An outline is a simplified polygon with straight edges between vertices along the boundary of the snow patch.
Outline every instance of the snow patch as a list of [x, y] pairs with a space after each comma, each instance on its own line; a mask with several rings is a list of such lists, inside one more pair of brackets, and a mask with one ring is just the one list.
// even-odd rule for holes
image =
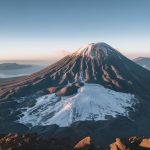
[[84, 77], [83, 72], [82, 70], [79, 74], [79, 81], [84, 82]]
[[101, 51], [103, 52], [105, 56], [107, 56], [111, 53], [115, 52], [119, 53], [119, 52], [107, 44], [102, 42], [98, 43], [93, 43], [86, 45], [81, 48], [77, 50], [76, 54], [79, 55], [83, 56], [84, 57], [86, 56], [92, 58], [90, 59], [94, 59], [98, 57], [97, 56]]
[[89, 84], [85, 83], [84, 87], [81, 87], [77, 94], [72, 96], [66, 97], [56, 97], [55, 94], [51, 94], [38, 98], [36, 103], [33, 107], [27, 108], [23, 108], [22, 117], [17, 121], [19, 122], [27, 125], [28, 124], [32, 124], [32, 126], [39, 125], [45, 125], [56, 124], [63, 127], [71, 125], [72, 123], [77, 121], [92, 120], [106, 120], [106, 116], [111, 115], [109, 116], [116, 117], [117, 115], [128, 116], [129, 109], [127, 108], [132, 108], [136, 102], [134, 95], [120, 92], [117, 92], [106, 88], [100, 85], [94, 84]]

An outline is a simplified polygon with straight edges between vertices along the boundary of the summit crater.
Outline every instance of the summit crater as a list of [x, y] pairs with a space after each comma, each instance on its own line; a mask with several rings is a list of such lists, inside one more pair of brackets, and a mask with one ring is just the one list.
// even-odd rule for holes
[[98, 42], [100, 43], [91, 43], [84, 46], [78, 49], [75, 53], [77, 55], [84, 57], [88, 57], [92, 59], [96, 59], [102, 57], [106, 57], [112, 55], [119, 55], [120, 57], [120, 53], [109, 45], [103, 42]]

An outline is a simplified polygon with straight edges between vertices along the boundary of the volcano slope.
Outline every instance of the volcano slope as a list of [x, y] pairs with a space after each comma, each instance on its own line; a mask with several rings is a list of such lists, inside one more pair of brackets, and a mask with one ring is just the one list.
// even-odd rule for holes
[[[94, 138], [95, 142], [102, 138], [107, 140], [109, 144], [113, 138], [117, 136], [122, 137], [136, 135], [150, 135], [149, 127], [150, 123], [149, 119], [150, 115], [150, 72], [136, 64], [124, 56], [119, 52], [105, 43], [93, 43], [82, 47], [72, 54], [65, 57], [56, 63], [40, 71], [22, 79], [2, 84], [0, 88], [0, 119], [1, 123], [0, 128], [2, 132], [38, 132], [45, 136], [68, 136], [73, 139], [90, 135]], [[19, 123], [20, 128], [17, 127]]]

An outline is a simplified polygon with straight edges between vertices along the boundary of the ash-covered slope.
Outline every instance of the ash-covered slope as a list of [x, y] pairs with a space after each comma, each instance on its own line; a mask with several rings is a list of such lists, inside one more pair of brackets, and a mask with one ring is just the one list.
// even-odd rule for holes
[[106, 87], [117, 91], [128, 92], [141, 95], [146, 95], [150, 94], [150, 72], [131, 61], [116, 50], [110, 46], [104, 43], [95, 43], [97, 44], [92, 43], [83, 47], [79, 49], [74, 53], [65, 57], [56, 63], [50, 66], [39, 72], [20, 80], [17, 80], [10, 83], [4, 84], [0, 87], [0, 101], [6, 100], [10, 100], [15, 97], [25, 96], [36, 92], [40, 90], [46, 90], [47, 88], [60, 86], [63, 87], [71, 83], [78, 82], [78, 81], [82, 82], [83, 81], [89, 83], [95, 83], [100, 84]]

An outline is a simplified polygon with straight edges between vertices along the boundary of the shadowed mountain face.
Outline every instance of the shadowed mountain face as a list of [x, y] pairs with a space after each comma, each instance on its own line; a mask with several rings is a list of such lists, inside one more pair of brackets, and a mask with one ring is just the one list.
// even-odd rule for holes
[[12, 83], [4, 85], [0, 87], [0, 97], [1, 101], [4, 100], [9, 100], [14, 97], [25, 96], [31, 94], [40, 90], [45, 90], [50, 87], [64, 86], [68, 84], [68, 83], [72, 83], [80, 81], [80, 82], [95, 83], [100, 84], [106, 87], [117, 91], [128, 92], [141, 95], [145, 95], [150, 94], [150, 72], [139, 66], [125, 57], [120, 53], [116, 50], [110, 46], [104, 43], [99, 43], [93, 44], [93, 43], [83, 47], [79, 49], [74, 53], [65, 57], [56, 63], [46, 68], [41, 71], [24, 78], [20, 80], [14, 81]]
[[142, 57], [137, 57], [139, 58], [135, 58], [133, 61], [138, 64], [147, 69], [150, 70], [150, 58]]

